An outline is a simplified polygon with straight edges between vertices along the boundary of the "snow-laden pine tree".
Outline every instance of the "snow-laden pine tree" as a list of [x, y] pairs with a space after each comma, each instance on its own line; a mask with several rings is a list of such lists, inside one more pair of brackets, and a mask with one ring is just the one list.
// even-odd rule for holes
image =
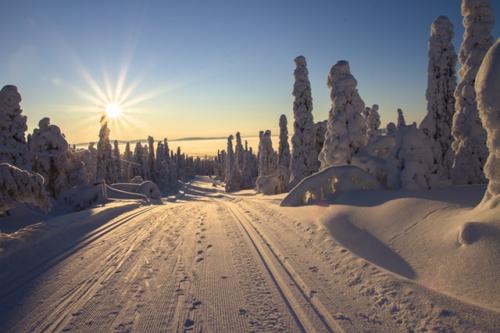
[[319, 157], [322, 169], [334, 165], [350, 164], [353, 155], [357, 153], [359, 149], [366, 144], [366, 124], [362, 113], [364, 112], [365, 106], [357, 91], [357, 82], [350, 71], [349, 65], [347, 61], [338, 61], [331, 69], [328, 78], [327, 84], [330, 89], [330, 97], [332, 102], [332, 106], [329, 113], [324, 145]]
[[365, 111], [366, 115], [365, 117], [366, 121], [367, 132], [367, 142], [370, 143], [374, 141], [380, 135], [379, 130], [380, 124], [381, 126], [380, 116], [378, 112], [379, 108], [377, 104], [373, 104], [371, 108], [367, 107]]
[[233, 135], [229, 135], [227, 141], [227, 151], [225, 171], [225, 192], [231, 192], [236, 191], [240, 189], [240, 183], [239, 174], [237, 170], [235, 154], [233, 148]]
[[299, 181], [317, 171], [318, 169], [318, 157], [315, 148], [315, 137], [314, 124], [312, 112], [313, 108], [310, 82], [308, 76], [308, 72], [306, 60], [302, 55], [295, 58], [296, 68], [294, 72], [295, 81], [292, 94], [294, 97], [293, 107], [294, 117], [294, 132], [292, 136], [292, 147], [290, 167], [291, 176], [290, 181], [291, 186], [295, 186]]
[[316, 139], [315, 146], [318, 157], [322, 149], [324, 144], [326, 131], [327, 127], [327, 120], [323, 120], [325, 121], [320, 121], [315, 123], [314, 125], [315, 133], [315, 141]]
[[87, 150], [89, 154], [85, 154], [83, 160], [84, 161], [87, 174], [87, 179], [90, 184], [92, 184], [96, 182], [97, 160], [97, 149], [95, 148], [95, 144], [94, 142], [90, 142]]
[[440, 16], [432, 22], [429, 42], [428, 59], [428, 75], [426, 96], [427, 102], [427, 113], [419, 127], [435, 144], [432, 145], [434, 157], [434, 168], [433, 172], [438, 178], [443, 180], [450, 179], [454, 155], [451, 146], [452, 139], [451, 132], [452, 121], [455, 108], [455, 102], [454, 93], [456, 86], [455, 66], [456, 66], [456, 56], [452, 42], [453, 36], [453, 25], [447, 17]]
[[486, 160], [488, 152], [486, 146], [486, 133], [481, 124], [478, 113], [474, 83], [480, 65], [487, 51], [494, 42], [491, 33], [495, 21], [492, 10], [490, 0], [462, 0], [461, 9], [463, 19], [464, 33], [459, 55], [460, 67], [460, 81], [455, 90], [455, 111], [452, 128], [453, 141], [452, 145], [455, 155], [452, 172], [452, 179], [455, 184], [474, 184], [486, 182], [483, 171], [483, 166]]
[[497, 207], [500, 203], [500, 40], [499, 38], [489, 50], [484, 58], [477, 75], [475, 83], [475, 88], [479, 113], [483, 126], [486, 130], [487, 134], [487, 146], [489, 150], [489, 154], [486, 162], [484, 166], [485, 175], [488, 180], [488, 187], [482, 202], [487, 204], [489, 208]]
[[274, 150], [272, 146], [271, 131], [267, 129], [265, 132], [261, 132], [259, 145], [258, 168], [258, 175], [259, 177], [271, 175], [276, 169], [277, 165], [275, 158], [275, 154]]
[[48, 192], [52, 197], [57, 198], [61, 192], [69, 188], [70, 186], [67, 173], [69, 168], [69, 146], [64, 136], [61, 132], [58, 126], [50, 124], [50, 118], [44, 118], [39, 121], [39, 128], [35, 129], [30, 140], [30, 150], [32, 157], [32, 162], [33, 170], [43, 176], [45, 180], [45, 184]]
[[113, 165], [114, 173], [116, 177], [116, 182], [120, 182], [124, 179], [123, 176], [122, 165], [121, 160], [121, 156], [119, 148], [119, 144], [118, 140], [114, 140], [113, 153], [112, 152], [113, 161]]
[[412, 190], [423, 189], [430, 189], [434, 181], [432, 173], [433, 165], [433, 154], [431, 148], [430, 139], [420, 130], [416, 127], [416, 123], [408, 126], [402, 124], [396, 134], [396, 144], [391, 151], [387, 160], [388, 169], [387, 180], [389, 188], [400, 188]]
[[278, 158], [278, 164], [288, 169], [290, 165], [290, 149], [288, 140], [288, 136], [287, 119], [283, 113], [280, 117], [279, 122], [280, 133], [279, 137]]
[[116, 182], [118, 176], [113, 173], [115, 172], [113, 159], [112, 148], [109, 137], [110, 131], [108, 125], [106, 116], [102, 116], [100, 122], [101, 126], [99, 134], [99, 140], [97, 144], [97, 157], [96, 174], [96, 178], [98, 181], [103, 180], [108, 184]]
[[240, 132], [236, 132], [235, 156], [235, 160], [237, 172], [242, 173], [242, 172], [244, 168], [244, 148], [243, 146]]
[[22, 110], [20, 106], [21, 98], [16, 86], [10, 85], [5, 85], [0, 91], [0, 162], [5, 162], [23, 169], [31, 170], [30, 158], [28, 148], [25, 137], [25, 133], [27, 129], [26, 116], [22, 116]]
[[157, 177], [156, 182], [159, 188], [162, 190], [169, 188], [170, 184], [169, 163], [166, 157], [166, 151], [163, 143], [160, 140], [157, 145], [156, 154], [155, 165], [155, 169], [157, 172]]
[[18, 204], [22, 203], [26, 203], [34, 205], [40, 208], [46, 212], [51, 209], [51, 204], [44, 187], [44, 180], [42, 176], [38, 174], [29, 172], [7, 163], [0, 163], [0, 214], [4, 213]]
[[397, 129], [404, 128], [402, 127], [406, 126], [406, 123], [402, 109], [398, 108], [397, 111]]
[[133, 154], [130, 147], [130, 143], [128, 142], [127, 141], [125, 148], [123, 156], [122, 171], [122, 178], [124, 182], [128, 182], [132, 177], [133, 179], [133, 165], [132, 165], [134, 158], [133, 159]]
[[134, 149], [133, 160], [131, 176], [131, 179], [139, 175], [142, 179], [146, 179], [145, 170], [148, 169], [147, 166], [147, 158], [146, 153], [143, 146], [142, 146], [141, 142], [137, 141]]
[[155, 156], [154, 139], [152, 136], [148, 136], [148, 166], [150, 178], [148, 178], [154, 182], [158, 181], [157, 180], [157, 173], [155, 160]]

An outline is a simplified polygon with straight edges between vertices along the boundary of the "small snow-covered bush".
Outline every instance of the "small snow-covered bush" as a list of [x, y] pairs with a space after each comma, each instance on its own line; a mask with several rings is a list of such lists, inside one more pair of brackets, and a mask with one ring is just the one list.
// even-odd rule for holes
[[32, 204], [40, 208], [46, 212], [50, 210], [51, 204], [49, 199], [45, 191], [44, 180], [41, 175], [28, 172], [7, 163], [0, 163], [0, 213], [3, 213], [12, 208], [17, 204], [22, 203], [27, 203]]
[[321, 200], [338, 191], [348, 191], [370, 189], [378, 189], [382, 187], [376, 178], [356, 166], [350, 165], [341, 165], [339, 166], [333, 166], [325, 168], [318, 172], [310, 176], [305, 178], [295, 186], [281, 202], [281, 206], [298, 206], [310, 203], [313, 200]]
[[77, 186], [65, 191], [60, 195], [64, 203], [76, 210], [81, 210], [89, 208], [98, 204], [103, 204], [106, 202], [107, 198], [106, 190], [103, 183], [90, 185], [90, 184]]
[[111, 184], [111, 187], [121, 191], [136, 193], [142, 194], [149, 198], [154, 199], [161, 199], [161, 193], [157, 185], [150, 181], [144, 181], [140, 184], [134, 183], [119, 183]]

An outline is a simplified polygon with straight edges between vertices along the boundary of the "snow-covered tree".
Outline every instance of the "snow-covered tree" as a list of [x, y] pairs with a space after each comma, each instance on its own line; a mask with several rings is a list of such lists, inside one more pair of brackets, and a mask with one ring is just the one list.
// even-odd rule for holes
[[131, 178], [138, 176], [139, 176], [144, 180], [148, 179], [145, 174], [145, 170], [148, 170], [147, 163], [147, 156], [143, 146], [142, 146], [141, 142], [137, 141], [134, 149], [133, 160], [131, 176]]
[[25, 137], [25, 133], [27, 129], [26, 116], [22, 116], [22, 110], [20, 106], [21, 98], [16, 86], [10, 85], [5, 85], [0, 91], [0, 162], [5, 162], [23, 169], [31, 170], [28, 146]]
[[397, 111], [397, 129], [404, 128], [406, 125], [406, 123], [402, 109], [398, 108]]
[[306, 60], [302, 55], [295, 58], [296, 68], [294, 72], [295, 81], [292, 94], [294, 97], [293, 107], [294, 117], [294, 132], [292, 138], [292, 147], [290, 167], [291, 176], [290, 183], [292, 187], [302, 179], [310, 175], [318, 170], [318, 157], [315, 148], [315, 137], [314, 124], [312, 112], [313, 108], [310, 81], [309, 82]]
[[455, 66], [456, 66], [456, 56], [452, 42], [453, 36], [453, 25], [447, 17], [440, 16], [433, 21], [431, 28], [431, 33], [429, 41], [428, 61], [428, 76], [426, 96], [427, 102], [427, 113], [419, 127], [427, 136], [433, 140], [434, 168], [433, 172], [440, 179], [449, 179], [451, 176], [451, 170], [453, 162], [453, 152], [451, 148], [452, 137], [451, 132], [452, 121], [455, 107], [455, 102], [454, 93], [456, 86]]
[[90, 142], [87, 151], [88, 149], [88, 154], [84, 154], [83, 159], [85, 166], [87, 174], [87, 178], [89, 183], [92, 184], [96, 181], [97, 161], [97, 149], [95, 148], [95, 144], [94, 142]]
[[421, 189], [430, 189], [434, 181], [432, 173], [433, 165], [433, 156], [430, 143], [430, 139], [420, 130], [416, 127], [416, 123], [408, 126], [402, 125], [398, 130], [396, 134], [396, 144], [389, 156], [387, 163], [389, 167], [387, 178], [387, 183], [390, 188], [400, 188], [412, 190]]
[[365, 110], [366, 117], [365, 115], [367, 131], [367, 142], [370, 143], [374, 141], [379, 135], [379, 128], [381, 124], [380, 117], [378, 110], [379, 108], [377, 104], [373, 104], [371, 108], [369, 107], [368, 106]]
[[154, 138], [152, 136], [148, 136], [148, 166], [150, 178], [153, 182], [156, 182], [157, 178], [157, 172], [155, 160], [155, 159]]
[[117, 175], [113, 174], [115, 172], [113, 159], [112, 148], [109, 137], [110, 131], [108, 127], [107, 118], [104, 116], [102, 116], [100, 122], [101, 126], [99, 134], [99, 140], [97, 144], [97, 155], [96, 178], [98, 181], [103, 180], [107, 183], [115, 183], [117, 180]]
[[119, 148], [119, 142], [116, 140], [114, 140], [113, 152], [112, 153], [114, 174], [116, 178], [115, 182], [121, 182], [123, 178], [123, 173], [122, 169], [121, 156]]
[[4, 213], [19, 203], [28, 203], [36, 206], [47, 212], [51, 206], [50, 201], [45, 191], [44, 184], [44, 180], [42, 176], [38, 174], [31, 173], [25, 170], [20, 169], [7, 163], [0, 163], [0, 214]]
[[288, 140], [288, 136], [287, 119], [283, 113], [280, 117], [279, 122], [280, 133], [279, 137], [278, 158], [278, 164], [288, 169], [290, 165], [290, 149]]
[[260, 132], [259, 150], [258, 161], [258, 173], [259, 177], [271, 175], [276, 169], [275, 153], [272, 146], [271, 131], [267, 130], [264, 132]]
[[494, 18], [490, 0], [463, 0], [461, 7], [464, 29], [463, 39], [459, 53], [460, 69], [460, 81], [455, 90], [455, 113], [453, 119], [452, 133], [454, 140], [452, 145], [455, 155], [452, 173], [452, 181], [457, 184], [469, 184], [482, 183], [486, 181], [483, 171], [483, 166], [486, 160], [488, 152], [486, 146], [486, 133], [481, 124], [478, 113], [474, 84], [479, 67], [487, 51], [494, 42], [491, 34], [494, 24]]
[[157, 145], [156, 154], [155, 164], [155, 169], [157, 172], [157, 177], [156, 182], [159, 188], [163, 190], [167, 189], [170, 185], [169, 162], [166, 157], [166, 151], [163, 143], [160, 140]]
[[234, 152], [233, 147], [233, 135], [230, 135], [227, 140], [227, 151], [225, 171], [225, 192], [231, 192], [236, 191], [240, 189], [240, 183], [239, 174], [237, 170], [236, 161]]
[[322, 169], [332, 165], [350, 164], [353, 155], [362, 147], [366, 144], [366, 124], [362, 113], [364, 112], [365, 106], [357, 91], [357, 81], [350, 72], [348, 61], [338, 61], [331, 69], [328, 78], [327, 84], [330, 89], [330, 97], [332, 102], [332, 106], [329, 113], [324, 145], [319, 157]]
[[318, 158], [324, 144], [327, 126], [327, 120], [323, 120], [325, 121], [320, 121], [315, 123], [314, 125], [315, 133], [315, 146]]
[[477, 75], [475, 83], [475, 89], [477, 96], [477, 102], [482, 123], [487, 133], [487, 146], [489, 150], [489, 154], [484, 167], [485, 176], [489, 180], [488, 187], [483, 202], [488, 204], [492, 208], [500, 205], [500, 40], [499, 38], [489, 50], [484, 58]]
[[39, 121], [39, 128], [35, 129], [30, 140], [30, 150], [32, 157], [32, 162], [33, 170], [44, 177], [46, 187], [51, 196], [55, 198], [63, 191], [67, 189], [71, 186], [68, 177], [70, 153], [68, 144], [64, 136], [58, 126], [50, 124], [50, 118], [44, 118]]
[[235, 156], [235, 160], [237, 172], [242, 173], [242, 172], [244, 168], [244, 148], [243, 146], [240, 132], [236, 132]]

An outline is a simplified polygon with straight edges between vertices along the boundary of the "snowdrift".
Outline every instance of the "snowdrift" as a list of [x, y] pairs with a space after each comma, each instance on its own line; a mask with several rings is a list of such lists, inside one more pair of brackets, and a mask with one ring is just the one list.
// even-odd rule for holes
[[288, 194], [281, 203], [281, 206], [298, 206], [309, 203], [313, 200], [324, 200], [327, 196], [339, 191], [349, 191], [365, 189], [379, 189], [381, 186], [377, 179], [360, 168], [352, 165], [343, 165], [341, 166], [334, 166], [328, 167], [316, 173], [301, 180]]
[[398, 275], [413, 279], [426, 287], [484, 307], [500, 310], [500, 240], [500, 209], [474, 208], [483, 196], [485, 186], [456, 186], [443, 189], [426, 191], [399, 191], [377, 190], [346, 192], [336, 195], [330, 203], [335, 204], [325, 216], [322, 221], [334, 239], [360, 257]]
[[134, 183], [117, 183], [111, 184], [111, 188], [119, 191], [140, 194], [148, 198], [157, 200], [161, 199], [161, 193], [157, 185], [150, 181], [144, 181], [140, 184]]

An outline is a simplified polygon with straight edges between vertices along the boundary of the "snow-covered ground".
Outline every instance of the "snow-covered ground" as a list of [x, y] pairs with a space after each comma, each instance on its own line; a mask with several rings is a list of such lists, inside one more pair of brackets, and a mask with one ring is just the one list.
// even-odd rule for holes
[[73, 225], [47, 234], [40, 241], [0, 256], [0, 332], [84, 331], [103, 332], [181, 332], [185, 331], [206, 332], [368, 332], [438, 331], [443, 332], [493, 332], [500, 327], [498, 277], [498, 234], [477, 231], [468, 246], [458, 244], [459, 227], [484, 191], [483, 187], [465, 187], [427, 192], [371, 191], [337, 196], [334, 205], [324, 204], [299, 207], [279, 207], [283, 195], [269, 196], [256, 195], [252, 189], [225, 195], [222, 185], [214, 187], [209, 179], [201, 177], [186, 185], [182, 199], [162, 205], [143, 206], [118, 203], [113, 207], [64, 215], [47, 221], [45, 225]]

